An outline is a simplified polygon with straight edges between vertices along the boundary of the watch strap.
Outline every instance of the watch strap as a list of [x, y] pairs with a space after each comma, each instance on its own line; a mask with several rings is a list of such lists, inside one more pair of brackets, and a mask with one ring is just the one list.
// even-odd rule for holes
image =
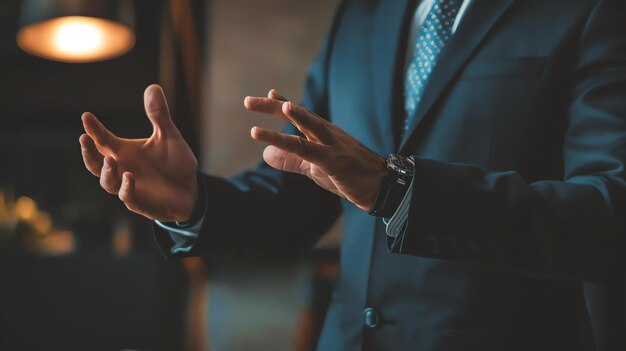
[[404, 196], [405, 195], [409, 185], [406, 180], [401, 177], [390, 174], [389, 175], [382, 177], [379, 183], [377, 194], [373, 204], [369, 212], [370, 215], [386, 218], [391, 218], [397, 209]]

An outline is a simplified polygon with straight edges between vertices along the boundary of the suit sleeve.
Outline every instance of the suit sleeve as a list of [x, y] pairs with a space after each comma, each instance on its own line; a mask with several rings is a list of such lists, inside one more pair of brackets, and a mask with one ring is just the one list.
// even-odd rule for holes
[[567, 126], [563, 139], [563, 179], [529, 183], [516, 172], [491, 172], [469, 166], [417, 158], [413, 192], [407, 229], [402, 244], [393, 250], [402, 254], [479, 262], [490, 265], [511, 267], [536, 272], [581, 276], [605, 272], [623, 255], [626, 211], [626, 41], [625, 2], [607, 0], [598, 2], [581, 32], [578, 55], [567, 113]]
[[[262, 162], [255, 169], [244, 171], [229, 179], [225, 179], [204, 174], [199, 175], [207, 199], [202, 225], [196, 238], [185, 245], [185, 250], [172, 250], [177, 244], [163, 227], [154, 224], [155, 238], [163, 253], [168, 257], [183, 257], [200, 256], [210, 260], [243, 260], [287, 258], [296, 256], [313, 247], [320, 237], [329, 229], [341, 212], [340, 200], [337, 196], [322, 189], [305, 176], [279, 171]], [[326, 88], [326, 68], [328, 61], [329, 49], [332, 45], [333, 30], [342, 11], [340, 6], [331, 30], [323, 45], [320, 55], [311, 67], [306, 80], [302, 105], [322, 116], [328, 116], [328, 98]], [[289, 123], [284, 132], [291, 134], [300, 133]]]

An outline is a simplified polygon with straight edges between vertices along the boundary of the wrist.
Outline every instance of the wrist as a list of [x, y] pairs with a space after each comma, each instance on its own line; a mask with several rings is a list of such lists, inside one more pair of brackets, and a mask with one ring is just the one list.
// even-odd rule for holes
[[204, 184], [199, 175], [196, 175], [193, 186], [191, 192], [193, 200], [192, 200], [187, 212], [184, 216], [180, 217], [185, 219], [176, 222], [177, 226], [181, 227], [185, 227], [192, 226], [198, 222], [202, 217], [205, 211], [206, 207], [206, 189]]
[[369, 211], [374, 204], [380, 184], [383, 180], [388, 174], [388, 171], [386, 161], [383, 157], [378, 156], [377, 163], [375, 169], [371, 178], [370, 187], [371, 191], [368, 197], [368, 201], [364, 202], [362, 206], [358, 206], [365, 211]]

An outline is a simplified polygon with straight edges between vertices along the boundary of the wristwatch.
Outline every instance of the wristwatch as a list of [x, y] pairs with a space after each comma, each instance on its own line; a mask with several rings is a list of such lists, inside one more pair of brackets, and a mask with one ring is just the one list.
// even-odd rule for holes
[[374, 216], [386, 218], [390, 218], [394, 214], [407, 191], [415, 172], [415, 164], [413, 156], [406, 157], [401, 155], [392, 154], [387, 157], [386, 163], [388, 174], [381, 179], [379, 185], [375, 200], [371, 208], [368, 213]]

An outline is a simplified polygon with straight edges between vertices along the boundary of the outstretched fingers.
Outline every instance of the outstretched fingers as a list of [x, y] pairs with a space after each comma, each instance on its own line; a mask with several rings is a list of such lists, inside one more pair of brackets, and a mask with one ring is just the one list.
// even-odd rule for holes
[[273, 88], [267, 93], [267, 98], [261, 97], [255, 97], [249, 96], [244, 99], [244, 106], [249, 110], [269, 114], [279, 119], [286, 120], [286, 116], [282, 113], [282, 103], [288, 100]]
[[335, 128], [333, 125], [305, 108], [294, 104], [288, 101], [273, 88], [268, 94], [268, 98], [260, 97], [253, 97], [249, 96], [245, 98], [244, 104], [247, 109], [253, 111], [268, 114], [280, 119], [287, 119], [293, 124], [310, 140], [326, 144], [330, 144], [334, 141], [331, 130]]
[[118, 174], [118, 170], [117, 163], [112, 157], [108, 156], [103, 159], [103, 165], [100, 176], [100, 184], [102, 188], [111, 194], [117, 195], [119, 191], [121, 183], [120, 175]]
[[248, 110], [262, 113], [269, 114], [279, 119], [283, 120], [287, 120], [286, 116], [282, 113], [282, 107], [283, 101], [271, 98], [255, 97], [247, 96], [244, 101], [244, 105]]
[[305, 108], [288, 101], [282, 104], [282, 113], [303, 133], [310, 139], [319, 141], [324, 144], [332, 144], [334, 140], [332, 132], [331, 132], [335, 127], [334, 125]]
[[93, 114], [86, 112], [81, 117], [85, 131], [94, 142], [100, 153], [111, 152], [118, 149], [119, 139], [102, 124]]
[[280, 133], [267, 129], [259, 127], [253, 127], [251, 131], [251, 137], [255, 140], [265, 142], [278, 148], [294, 154], [309, 162], [318, 164], [324, 162], [325, 154], [325, 146], [315, 143], [298, 136]]
[[268, 93], [268, 98], [278, 100], [283, 102], [289, 100], [283, 96], [275, 89], [271, 89]]
[[136, 195], [135, 179], [134, 175], [130, 172], [124, 172], [122, 176], [122, 180], [118, 195], [119, 199], [124, 203], [129, 210], [139, 214], [146, 215], [141, 212], [138, 196]]
[[88, 134], [82, 134], [79, 139], [83, 161], [88, 171], [95, 176], [99, 177], [102, 169], [104, 156], [98, 151], [94, 142]]

